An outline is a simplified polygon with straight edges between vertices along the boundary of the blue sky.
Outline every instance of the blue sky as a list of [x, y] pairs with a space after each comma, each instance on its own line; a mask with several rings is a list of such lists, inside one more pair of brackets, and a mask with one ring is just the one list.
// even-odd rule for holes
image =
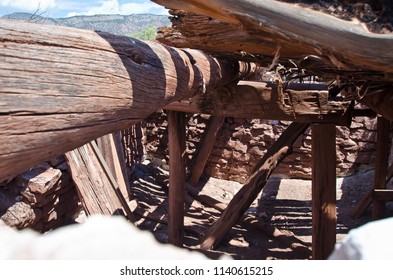
[[54, 17], [52, 18], [67, 17], [81, 15], [110, 14], [121, 14], [125, 15], [130, 14], [144, 13], [161, 14], [167, 14], [166, 10], [162, 7], [148, 0], [84, 0], [80, 1], [76, 0], [0, 0], [0, 16], [16, 12], [34, 12], [39, 8], [38, 14], [43, 13], [43, 16]]

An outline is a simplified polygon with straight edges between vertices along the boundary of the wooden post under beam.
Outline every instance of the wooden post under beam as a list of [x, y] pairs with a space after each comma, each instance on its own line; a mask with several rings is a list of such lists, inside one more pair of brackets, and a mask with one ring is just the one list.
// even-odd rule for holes
[[185, 146], [185, 113], [172, 111], [168, 111], [169, 163], [169, 200], [168, 223], [168, 238], [170, 243], [177, 246], [183, 246], [184, 234], [184, 223], [185, 201], [185, 166], [184, 162]]
[[316, 124], [312, 126], [312, 229], [313, 259], [326, 259], [333, 250], [336, 242], [336, 130], [334, 124]]
[[[389, 141], [389, 137], [390, 121], [382, 117], [378, 117], [377, 122], [377, 134], [376, 157], [375, 170], [374, 189], [386, 189], [386, 181], [388, 170]], [[372, 219], [375, 220], [383, 218], [385, 209], [385, 202], [374, 198], [373, 201], [372, 215]]]
[[192, 172], [188, 182], [190, 185], [195, 186], [198, 182], [200, 178], [203, 173], [205, 167], [209, 156], [213, 148], [217, 134], [221, 127], [224, 121], [225, 117], [210, 117], [210, 122], [208, 126], [207, 131], [203, 136], [202, 140], [195, 154], [196, 159], [192, 168]]

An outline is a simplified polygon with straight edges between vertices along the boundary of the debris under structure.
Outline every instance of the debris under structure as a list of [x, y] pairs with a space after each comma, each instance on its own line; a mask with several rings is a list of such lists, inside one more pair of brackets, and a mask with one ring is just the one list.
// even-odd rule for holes
[[[154, 0], [170, 10], [172, 26], [159, 28], [156, 41], [146, 41], [95, 31], [43, 25], [0, 19], [0, 201], [0, 218], [7, 225], [17, 229], [32, 228], [40, 232], [47, 232], [72, 223], [82, 223], [87, 215], [120, 215], [138, 227], [152, 231], [158, 241], [198, 251], [213, 259], [225, 253], [236, 259], [327, 259], [349, 230], [365, 223], [392, 215], [393, 144], [391, 146], [393, 113], [393, 16], [393, 5], [387, 0], [372, 4], [367, 1], [320, 1], [311, 7], [307, 1], [249, 0], [233, 1], [211, 0], [208, 5], [202, 0]], [[376, 17], [370, 22], [358, 10], [362, 7]]]

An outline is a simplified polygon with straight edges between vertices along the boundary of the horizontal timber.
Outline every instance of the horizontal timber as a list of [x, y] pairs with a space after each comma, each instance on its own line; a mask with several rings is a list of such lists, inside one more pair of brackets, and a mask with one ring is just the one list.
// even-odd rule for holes
[[262, 82], [241, 81], [235, 86], [230, 86], [224, 87], [189, 98], [174, 102], [166, 106], [165, 109], [193, 113], [203, 113], [217, 116], [221, 116], [253, 119], [253, 118], [302, 122], [328, 122], [335, 123], [339, 125], [347, 125], [350, 121], [350, 115], [348, 111], [349, 102], [344, 102], [330, 101], [328, 98], [328, 91], [325, 85], [321, 84], [289, 84], [284, 91], [283, 85]]
[[[391, 79], [393, 59], [391, 48], [393, 40], [393, 34], [377, 34], [369, 32], [360, 22], [343, 20], [330, 15], [296, 5], [273, 0], [256, 1], [252, 0], [211, 0], [207, 6], [205, 0], [155, 0], [153, 1], [168, 8], [183, 10], [203, 15], [210, 17], [207, 22], [217, 20], [234, 25], [240, 29], [245, 30], [249, 37], [244, 33], [231, 31], [245, 43], [241, 44], [235, 37], [232, 52], [243, 52], [252, 54], [273, 55], [277, 52], [283, 57], [298, 57], [302, 55], [319, 55], [332, 65], [340, 69], [358, 68], [386, 72], [386, 78]], [[220, 28], [216, 28], [216, 33], [207, 27], [208, 32], [204, 34], [202, 30], [207, 25], [197, 21], [188, 21], [177, 30], [191, 43], [187, 47], [196, 47], [195, 41], [199, 40], [200, 50], [208, 49], [210, 39], [215, 43], [215, 52], [219, 52], [222, 45], [226, 47], [225, 51], [229, 51], [230, 45], [224, 42], [230, 42], [230, 39], [220, 43], [215, 40], [214, 36], [222, 37]], [[231, 37], [229, 29], [234, 27], [217, 25], [224, 29], [224, 36]], [[175, 44], [185, 39], [174, 36], [173, 40]], [[178, 44], [185, 48], [187, 44]], [[368, 49], [363, 46], [373, 46]]]
[[38, 164], [81, 146], [101, 136], [129, 127], [172, 102], [211, 90], [236, 80], [242, 67], [241, 63], [230, 59], [216, 59], [199, 51], [189, 49], [185, 50], [167, 47], [155, 42], [146, 42], [131, 38], [99, 32], [1, 19], [0, 26], [0, 182]]

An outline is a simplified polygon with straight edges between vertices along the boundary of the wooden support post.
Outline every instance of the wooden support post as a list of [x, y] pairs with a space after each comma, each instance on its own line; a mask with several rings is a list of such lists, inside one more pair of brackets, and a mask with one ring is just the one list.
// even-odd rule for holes
[[317, 124], [312, 126], [312, 227], [313, 259], [326, 259], [333, 250], [336, 242], [336, 130], [334, 124]]
[[207, 129], [206, 133], [202, 136], [202, 140], [196, 152], [195, 153], [196, 159], [195, 159], [190, 178], [189, 177], [188, 183], [193, 186], [197, 184], [200, 178], [203, 173], [205, 167], [209, 156], [213, 148], [218, 132], [222, 126], [222, 125], [226, 117], [210, 117], [211, 120]]
[[239, 219], [249, 207], [256, 198], [266, 183], [270, 175], [278, 164], [289, 154], [291, 153], [291, 147], [298, 137], [300, 135], [306, 130], [309, 125], [307, 124], [294, 122], [287, 128], [268, 151], [257, 165], [255, 170], [246, 183], [237, 193], [231, 201], [228, 206], [217, 221], [207, 232], [202, 238], [201, 243], [201, 248], [207, 250], [217, 245], [222, 240], [225, 235]]
[[170, 170], [169, 179], [169, 200], [168, 223], [168, 236], [169, 242], [177, 246], [183, 246], [184, 232], [185, 193], [185, 167], [184, 163], [185, 143], [185, 114], [183, 113], [173, 111], [169, 111], [168, 114], [169, 148], [169, 166]]
[[[374, 185], [374, 189], [386, 189], [386, 181], [388, 170], [389, 143], [389, 137], [390, 121], [382, 117], [378, 117], [377, 122], [377, 136], [376, 155], [375, 176]], [[383, 218], [385, 209], [385, 202], [377, 199], [373, 199], [372, 219], [375, 220]]]

